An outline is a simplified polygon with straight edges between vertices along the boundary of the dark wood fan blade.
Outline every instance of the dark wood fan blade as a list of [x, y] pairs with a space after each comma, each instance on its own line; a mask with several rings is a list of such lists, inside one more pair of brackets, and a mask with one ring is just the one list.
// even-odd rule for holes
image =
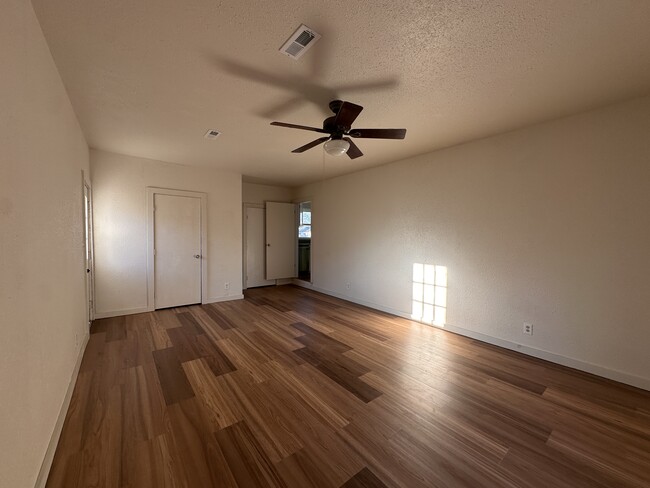
[[334, 123], [335, 126], [341, 126], [349, 128], [356, 119], [363, 109], [363, 107], [349, 102], [344, 101], [341, 106], [336, 116]]
[[404, 139], [406, 134], [406, 129], [352, 129], [348, 134], [353, 137], [358, 138], [368, 138], [391, 139]]
[[355, 159], [364, 155], [361, 151], [351, 139], [347, 137], [342, 138], [347, 141], [350, 145], [350, 146], [346, 154], [351, 158], [349, 159]]
[[305, 151], [321, 144], [325, 142], [331, 138], [329, 137], [324, 137], [317, 139], [305, 145], [300, 147], [293, 150], [292, 153], [301, 153]]
[[283, 127], [299, 129], [312, 131], [322, 133], [328, 134], [329, 132], [319, 128], [310, 127], [306, 126], [293, 124], [278, 122], [271, 122], [270, 125]]

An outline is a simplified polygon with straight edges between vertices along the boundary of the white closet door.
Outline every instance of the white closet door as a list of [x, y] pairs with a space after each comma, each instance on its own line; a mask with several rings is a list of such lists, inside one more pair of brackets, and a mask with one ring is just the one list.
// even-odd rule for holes
[[155, 309], [201, 303], [201, 202], [199, 198], [156, 194], [154, 198], [154, 241]]
[[265, 209], [261, 208], [246, 207], [246, 287], [249, 288], [274, 284], [274, 280], [265, 280], [265, 260], [266, 256], [265, 233]]
[[272, 279], [291, 278], [296, 276], [297, 236], [296, 205], [289, 203], [266, 202], [266, 279]]

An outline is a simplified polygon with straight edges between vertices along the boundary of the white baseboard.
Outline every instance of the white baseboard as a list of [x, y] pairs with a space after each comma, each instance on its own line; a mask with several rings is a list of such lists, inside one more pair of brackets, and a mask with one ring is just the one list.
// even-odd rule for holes
[[214, 303], [228, 301], [243, 299], [245, 295], [241, 294], [238, 294], [240, 295], [234, 295], [224, 296], [209, 298], [206, 304], [209, 303]]
[[291, 284], [305, 288], [312, 289], [314, 289], [313, 283], [309, 281], [310, 282], [296, 278], [292, 278], [294, 279], [291, 279]]
[[410, 320], [410, 316], [398, 310], [371, 302], [335, 292], [315, 286], [311, 283], [300, 280], [293, 280], [292, 284], [315, 291], [344, 300], [371, 308], [376, 310], [385, 312], [394, 315], [409, 319]]
[[516, 343], [506, 340], [494, 337], [449, 324], [445, 324], [443, 329], [461, 335], [494, 345], [522, 353], [531, 356], [592, 374], [636, 387], [646, 390], [650, 390], [650, 379], [645, 378], [576, 359], [564, 356], [548, 351]]
[[94, 318], [97, 319], [107, 318], [119, 316], [129, 315], [147, 312], [150, 311], [148, 307], [140, 307], [136, 308], [103, 312], [96, 312]]
[[89, 338], [89, 331], [87, 331], [80, 349], [63, 402], [60, 409], [41, 467], [36, 481], [35, 488], [44, 488], [52, 465], [55, 453], [62, 431], [63, 427], [79, 372], [83, 357]]
[[[129, 309], [119, 310], [104, 312], [95, 312], [95, 319], [100, 319], [121, 316], [129, 315], [153, 311], [147, 307], [141, 307]], [[216, 297], [208, 298], [205, 304], [209, 303], [213, 303], [234, 300], [243, 299], [244, 297], [242, 293], [237, 295], [233, 295]]]
[[[506, 340], [490, 336], [461, 327], [448, 324], [441, 329], [490, 344], [501, 347], [534, 357], [609, 379], [639, 388], [650, 391], [650, 379], [645, 378], [561, 355], [544, 350], [519, 344]], [[341, 294], [317, 287], [310, 283], [294, 279], [293, 284], [371, 308], [411, 320], [413, 320], [408, 313], [349, 296]]]

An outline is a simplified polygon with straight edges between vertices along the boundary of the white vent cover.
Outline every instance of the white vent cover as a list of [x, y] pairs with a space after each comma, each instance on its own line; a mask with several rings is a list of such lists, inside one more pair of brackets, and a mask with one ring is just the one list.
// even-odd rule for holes
[[303, 23], [293, 34], [284, 45], [280, 48], [280, 52], [294, 59], [298, 59], [321, 38], [321, 35], [317, 33], [305, 25]]
[[207, 139], [216, 139], [220, 134], [220, 132], [216, 130], [212, 129], [206, 132], [204, 136]]

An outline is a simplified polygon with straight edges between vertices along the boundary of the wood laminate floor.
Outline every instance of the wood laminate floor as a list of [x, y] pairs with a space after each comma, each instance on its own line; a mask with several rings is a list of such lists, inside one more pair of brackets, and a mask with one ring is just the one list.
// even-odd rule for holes
[[94, 321], [47, 487], [201, 488], [206, 487], [537, 487], [650, 487], [650, 393], [642, 391], [300, 288], [287, 286], [248, 290], [245, 300], [187, 307]]

